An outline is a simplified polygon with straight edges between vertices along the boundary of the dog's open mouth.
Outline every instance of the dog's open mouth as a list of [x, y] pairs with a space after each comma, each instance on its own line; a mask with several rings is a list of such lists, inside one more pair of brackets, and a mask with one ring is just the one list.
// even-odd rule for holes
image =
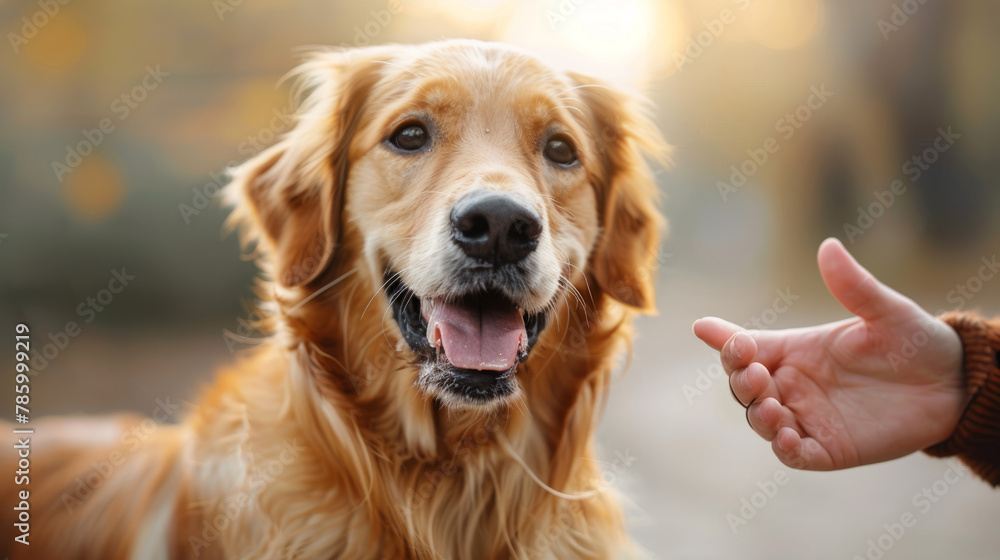
[[453, 299], [434, 298], [420, 299], [394, 274], [385, 288], [392, 304], [394, 317], [406, 342], [412, 351], [420, 357], [424, 368], [419, 384], [425, 388], [445, 391], [452, 395], [479, 403], [512, 394], [516, 386], [514, 378], [518, 364], [526, 360], [545, 324], [545, 313], [529, 313], [498, 291], [475, 292]]

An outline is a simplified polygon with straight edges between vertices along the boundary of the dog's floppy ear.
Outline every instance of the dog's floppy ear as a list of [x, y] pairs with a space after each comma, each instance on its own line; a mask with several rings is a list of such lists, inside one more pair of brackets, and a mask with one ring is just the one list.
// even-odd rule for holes
[[569, 77], [576, 85], [575, 91], [585, 105], [597, 150], [593, 155], [599, 162], [599, 171], [590, 178], [597, 190], [602, 231], [590, 260], [591, 274], [603, 291], [618, 301], [645, 312], [655, 311], [654, 285], [660, 236], [665, 222], [658, 211], [658, 191], [644, 155], [666, 164], [669, 150], [655, 126], [640, 109], [637, 100], [592, 78], [570, 73]]
[[267, 273], [284, 287], [302, 286], [315, 279], [324, 271], [337, 247], [351, 139], [358, 125], [368, 92], [378, 78], [381, 65], [373, 64], [374, 60], [389, 58], [391, 54], [384, 48], [347, 51], [326, 51], [315, 53], [292, 74], [298, 78], [294, 97], [300, 101], [292, 129], [276, 144], [231, 171], [232, 180], [226, 189], [226, 199], [234, 208], [229, 220], [230, 227], [240, 227], [244, 245], [256, 242], [258, 251], [267, 256], [261, 263]]

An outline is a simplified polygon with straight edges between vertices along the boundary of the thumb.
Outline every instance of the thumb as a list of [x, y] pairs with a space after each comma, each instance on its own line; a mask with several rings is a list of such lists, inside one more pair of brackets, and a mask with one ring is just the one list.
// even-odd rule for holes
[[875, 321], [907, 309], [913, 304], [908, 299], [879, 281], [856, 261], [838, 239], [828, 238], [820, 245], [818, 253], [818, 263], [821, 275], [829, 291], [841, 304], [847, 310], [865, 320]]

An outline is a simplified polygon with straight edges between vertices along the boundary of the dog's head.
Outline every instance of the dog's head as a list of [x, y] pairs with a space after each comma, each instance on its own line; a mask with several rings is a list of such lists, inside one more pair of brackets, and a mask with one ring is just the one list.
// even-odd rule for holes
[[230, 194], [237, 196], [236, 219], [251, 223], [267, 256], [265, 263], [279, 290], [302, 290], [302, 298], [357, 268], [371, 291], [352, 294], [376, 308], [363, 313], [379, 320], [379, 304], [396, 319], [392, 330], [419, 366], [417, 386], [446, 403], [461, 406], [493, 406], [518, 394], [517, 367], [528, 358], [559, 304], [594, 306], [605, 295], [640, 311], [654, 308], [651, 275], [661, 221], [656, 209], [656, 190], [642, 155], [662, 150], [658, 134], [629, 97], [582, 75], [555, 73], [533, 57], [502, 45], [465, 41], [450, 41], [414, 47], [388, 46], [317, 54], [301, 68], [304, 98], [295, 128], [278, 144], [237, 169]]

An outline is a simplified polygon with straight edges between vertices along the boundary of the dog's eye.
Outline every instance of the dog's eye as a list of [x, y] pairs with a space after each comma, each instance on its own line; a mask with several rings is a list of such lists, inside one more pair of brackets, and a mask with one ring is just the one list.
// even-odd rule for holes
[[560, 135], [553, 135], [547, 142], [543, 152], [544, 156], [551, 161], [558, 164], [566, 166], [570, 165], [577, 161], [577, 158], [574, 150], [568, 139]]
[[403, 125], [393, 133], [389, 141], [396, 147], [404, 151], [415, 151], [425, 146], [429, 139], [429, 135], [425, 127], [421, 124], [412, 122]]

